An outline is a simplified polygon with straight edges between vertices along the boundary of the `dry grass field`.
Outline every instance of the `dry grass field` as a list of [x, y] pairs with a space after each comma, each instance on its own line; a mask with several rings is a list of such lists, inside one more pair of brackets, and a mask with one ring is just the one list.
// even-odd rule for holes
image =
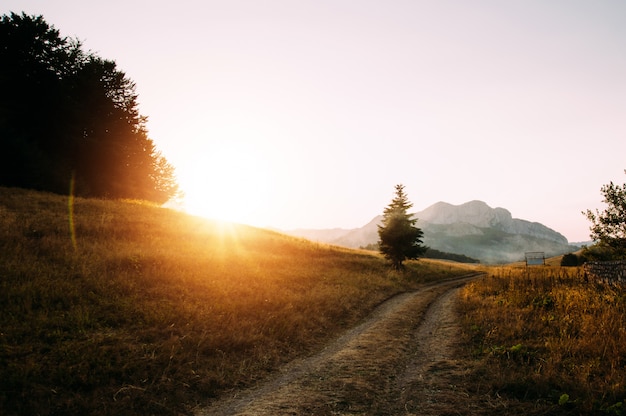
[[89, 414], [93, 415], [156, 414], [189, 414], [196, 405], [228, 391], [251, 384], [296, 357], [308, 355], [366, 316], [376, 305], [395, 294], [417, 287], [420, 283], [467, 272], [449, 263], [423, 260], [409, 263], [406, 273], [394, 273], [379, 255], [308, 242], [265, 230], [238, 225], [223, 224], [135, 202], [76, 199], [24, 190], [0, 188], [0, 397], [0, 415]]
[[528, 267], [494, 267], [487, 269], [489, 276], [467, 285], [462, 291], [460, 309], [463, 316], [469, 351], [473, 357], [472, 394], [477, 395], [487, 393], [505, 405], [500, 414], [601, 414], [622, 415], [626, 413], [626, 288], [607, 286], [587, 281], [582, 269], [544, 266]]

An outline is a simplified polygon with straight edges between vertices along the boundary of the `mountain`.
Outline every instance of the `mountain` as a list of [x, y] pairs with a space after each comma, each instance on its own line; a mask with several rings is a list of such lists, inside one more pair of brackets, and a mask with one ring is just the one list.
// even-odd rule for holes
[[[288, 234], [293, 235], [314, 241], [333, 241], [339, 239], [346, 234], [353, 230], [349, 230], [338, 228], [333, 229], [297, 229], [289, 231]], [[274, 231], [280, 231], [279, 229]]]
[[[547, 257], [573, 252], [576, 248], [569, 245], [567, 239], [561, 234], [539, 223], [513, 218], [510, 212], [503, 208], [491, 208], [483, 201], [471, 201], [460, 205], [439, 202], [414, 215], [418, 220], [417, 224], [424, 232], [424, 244], [436, 250], [464, 255], [479, 259], [485, 263], [505, 263], [523, 260], [525, 251], [544, 251]], [[377, 216], [361, 228], [346, 230], [337, 229], [329, 230], [294, 230], [287, 233], [324, 242], [354, 248], [363, 247], [378, 242], [377, 226], [381, 223], [382, 216]]]

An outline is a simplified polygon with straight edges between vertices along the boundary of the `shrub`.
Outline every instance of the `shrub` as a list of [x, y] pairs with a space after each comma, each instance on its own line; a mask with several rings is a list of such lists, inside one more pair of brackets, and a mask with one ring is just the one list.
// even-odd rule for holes
[[563, 256], [561, 260], [560, 265], [564, 267], [574, 267], [579, 265], [579, 259], [577, 255], [573, 253], [568, 253]]

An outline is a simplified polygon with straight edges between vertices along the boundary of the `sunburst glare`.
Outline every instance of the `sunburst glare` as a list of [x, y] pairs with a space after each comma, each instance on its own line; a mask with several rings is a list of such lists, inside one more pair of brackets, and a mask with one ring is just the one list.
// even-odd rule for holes
[[221, 145], [198, 155], [198, 159], [185, 168], [180, 178], [181, 186], [185, 195], [183, 203], [184, 210], [192, 214], [218, 220], [256, 225], [262, 225], [263, 218], [268, 205], [270, 176], [269, 165], [263, 156], [263, 152], [242, 143], [227, 145]]

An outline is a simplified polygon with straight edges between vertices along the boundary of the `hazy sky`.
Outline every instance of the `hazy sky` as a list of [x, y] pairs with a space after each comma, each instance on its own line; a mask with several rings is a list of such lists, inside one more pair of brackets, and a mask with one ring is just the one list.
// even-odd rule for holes
[[350, 228], [362, 226], [382, 211], [392, 198], [395, 184], [403, 183], [416, 212], [440, 201], [459, 204], [475, 199], [510, 210], [514, 217], [543, 223], [574, 241], [588, 240], [589, 223], [580, 211], [603, 207], [600, 187], [610, 181], [623, 184], [626, 177], [626, 0], [516, 0], [254, 1], [164, 1], [4, 0], [1, 11], [42, 15], [64, 35], [81, 39], [85, 48], [115, 62], [137, 85], [141, 113], [149, 117], [150, 136], [175, 169], [194, 212], [256, 225], [283, 228]]

